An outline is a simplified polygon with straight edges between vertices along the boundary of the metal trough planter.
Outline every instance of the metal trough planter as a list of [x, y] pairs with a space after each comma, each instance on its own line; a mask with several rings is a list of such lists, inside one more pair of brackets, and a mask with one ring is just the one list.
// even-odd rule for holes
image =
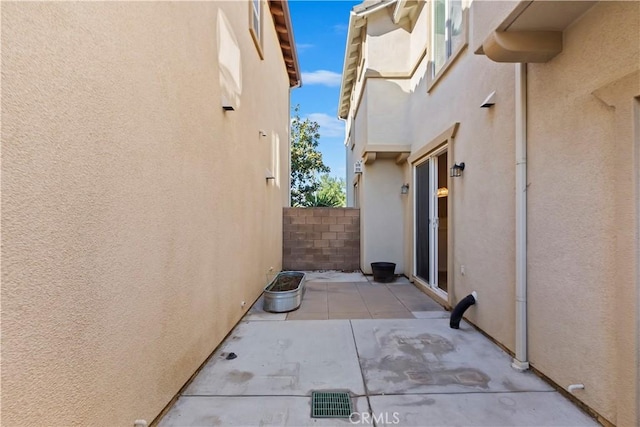
[[305, 277], [305, 273], [293, 271], [278, 272], [278, 274], [269, 285], [264, 288], [264, 301], [263, 308], [265, 311], [278, 313], [287, 312], [295, 310], [300, 306], [304, 290]]

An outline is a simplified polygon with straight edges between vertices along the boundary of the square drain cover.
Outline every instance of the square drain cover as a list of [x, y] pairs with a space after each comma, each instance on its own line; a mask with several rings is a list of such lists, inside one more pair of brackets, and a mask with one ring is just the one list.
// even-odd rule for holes
[[352, 413], [352, 406], [350, 397], [348, 392], [334, 391], [312, 391], [312, 409], [311, 418], [349, 418]]

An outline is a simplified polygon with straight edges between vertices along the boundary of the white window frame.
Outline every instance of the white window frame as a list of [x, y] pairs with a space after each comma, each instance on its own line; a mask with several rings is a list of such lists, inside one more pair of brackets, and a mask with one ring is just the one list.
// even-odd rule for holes
[[263, 49], [262, 45], [263, 25], [263, 0], [249, 0], [249, 30], [257, 50], [260, 58], [264, 59]]
[[455, 60], [459, 57], [461, 53], [468, 45], [468, 12], [467, 1], [461, 0], [461, 7], [462, 19], [460, 36], [462, 41], [458, 46], [453, 46], [453, 39], [451, 35], [450, 6], [451, 0], [443, 0], [445, 3], [445, 53], [446, 57], [444, 63], [437, 70], [435, 64], [435, 45], [436, 41], [435, 32], [435, 26], [436, 14], [435, 12], [436, 2], [432, 0], [430, 7], [430, 22], [429, 37], [430, 61], [427, 86], [427, 93], [429, 93], [436, 84], [447, 71]]

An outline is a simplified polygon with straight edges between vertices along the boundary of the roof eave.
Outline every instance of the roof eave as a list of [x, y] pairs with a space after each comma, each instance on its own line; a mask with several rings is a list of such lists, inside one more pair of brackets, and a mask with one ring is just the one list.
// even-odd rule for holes
[[338, 116], [342, 119], [346, 119], [349, 111], [349, 104], [353, 79], [355, 78], [356, 69], [350, 69], [350, 65], [358, 59], [351, 59], [354, 51], [360, 48], [360, 43], [356, 46], [354, 43], [354, 34], [360, 29], [355, 27], [355, 22], [359, 17], [353, 12], [350, 13], [348, 31], [346, 41], [345, 55], [343, 65], [343, 70], [340, 91], [340, 95], [338, 109]]
[[293, 32], [293, 29], [287, 0], [269, 0], [268, 3], [280, 45], [288, 75], [290, 88], [301, 87], [301, 76]]
[[350, 13], [350, 15], [345, 52], [339, 102], [338, 107], [338, 117], [341, 119], [346, 119], [349, 113], [351, 92], [356, 78], [357, 68], [357, 62], [360, 56], [359, 54], [354, 55], [354, 52], [361, 49], [362, 40], [360, 36], [361, 29], [366, 26], [366, 22], [367, 16], [391, 5], [397, 2], [397, 0], [382, 0], [367, 7], [362, 4], [355, 7]]

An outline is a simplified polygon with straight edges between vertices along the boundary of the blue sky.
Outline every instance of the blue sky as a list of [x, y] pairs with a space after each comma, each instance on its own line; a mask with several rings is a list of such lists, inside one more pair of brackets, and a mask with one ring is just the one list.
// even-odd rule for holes
[[302, 76], [303, 86], [292, 91], [291, 100], [292, 107], [299, 103], [301, 117], [307, 117], [319, 123], [321, 136], [319, 146], [324, 161], [331, 169], [331, 175], [344, 178], [346, 173], [344, 143], [344, 122], [337, 119], [337, 110], [349, 15], [353, 6], [361, 3], [361, 1], [336, 1], [326, 0], [322, 1], [290, 0], [289, 4], [298, 56]]

